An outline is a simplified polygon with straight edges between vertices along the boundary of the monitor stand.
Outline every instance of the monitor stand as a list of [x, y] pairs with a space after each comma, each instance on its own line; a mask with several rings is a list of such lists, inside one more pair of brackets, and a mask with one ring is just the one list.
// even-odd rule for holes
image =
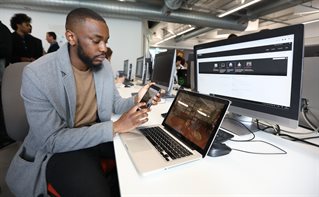
[[257, 127], [256, 123], [254, 123], [252, 118], [250, 117], [245, 116], [229, 112], [224, 119], [222, 124], [221, 127], [222, 128], [230, 132], [240, 136], [245, 135], [251, 134], [251, 132], [249, 131], [255, 132], [259, 130]]
[[164, 99], [175, 98], [175, 95], [173, 94], [162, 94], [161, 97], [162, 98]]

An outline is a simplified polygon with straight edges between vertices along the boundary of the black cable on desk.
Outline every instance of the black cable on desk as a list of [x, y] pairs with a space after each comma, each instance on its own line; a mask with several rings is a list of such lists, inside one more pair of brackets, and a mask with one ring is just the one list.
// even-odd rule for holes
[[[287, 152], [279, 147], [275, 145], [265, 141], [261, 140], [254, 140], [255, 136], [254, 132], [249, 129], [246, 125], [239, 121], [235, 119], [226, 117], [229, 119], [238, 123], [239, 123], [249, 131], [253, 136], [251, 139], [245, 140], [236, 140], [230, 139], [230, 141], [237, 142], [260, 142], [265, 143], [274, 147], [282, 151], [283, 152], [275, 153], [267, 153], [255, 152], [247, 151], [239, 149], [232, 148], [230, 147], [233, 151], [234, 150], [241, 152], [252, 154], [269, 155], [288, 154], [287, 153]], [[278, 128], [280, 129], [279, 125]], [[273, 128], [272, 126], [271, 128]]]
[[314, 139], [319, 138], [319, 136], [314, 136], [312, 137], [311, 137], [299, 138], [303, 140]]
[[286, 134], [281, 134], [280, 132], [279, 136], [283, 136], [288, 137], [292, 139], [294, 140], [292, 141], [298, 141], [314, 146], [319, 147], [319, 145], [317, 144], [315, 144], [311, 142], [309, 142], [303, 139], [297, 138], [293, 136]]
[[240, 121], [236, 119], [232, 118], [226, 117], [228, 119], [236, 122], [237, 123], [238, 123], [247, 129], [252, 135], [253, 136], [249, 139], [245, 140], [237, 140], [229, 139], [230, 141], [239, 142], [243, 142], [252, 141], [255, 137], [255, 136], [254, 132], [250, 130], [247, 126]]
[[252, 154], [267, 155], [276, 155], [283, 154], [287, 154], [287, 152], [279, 147], [275, 145], [265, 141], [261, 140], [256, 140], [252, 141], [249, 142], [260, 142], [265, 143], [274, 147], [280, 150], [281, 151], [283, 152], [273, 153], [267, 153], [255, 152], [247, 151], [239, 149], [236, 149], [232, 148], [232, 150], [235, 150], [241, 152]]

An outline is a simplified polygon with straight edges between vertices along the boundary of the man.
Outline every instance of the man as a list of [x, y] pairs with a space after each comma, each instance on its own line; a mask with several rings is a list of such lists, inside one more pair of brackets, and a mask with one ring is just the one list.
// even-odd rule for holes
[[31, 36], [32, 30], [32, 26], [30, 23], [30, 30], [28, 35], [26, 36], [27, 44], [30, 50], [33, 57], [35, 57], [35, 59], [37, 59], [43, 55], [45, 54], [45, 52], [43, 48], [41, 39], [37, 38], [32, 35]]
[[11, 33], [7, 26], [5, 25], [0, 21], [0, 82], [5, 67], [8, 66], [11, 56], [12, 47], [11, 34]]
[[[48, 54], [27, 66], [24, 70], [21, 91], [30, 128], [29, 132], [22, 145], [16, 154], [7, 173], [6, 180], [12, 192], [17, 196], [47, 196], [47, 183], [50, 183], [61, 196], [111, 196], [116, 196], [117, 180], [113, 175], [117, 172], [106, 175], [102, 173], [100, 162], [101, 158], [114, 158], [112, 139], [114, 134], [127, 132], [148, 121], [147, 116], [149, 109], [141, 109], [146, 103], [138, 103], [151, 84], [145, 86], [139, 91], [137, 96], [125, 99], [121, 98], [114, 83], [112, 68], [105, 58], [106, 47], [109, 37], [109, 29], [104, 19], [92, 10], [79, 8], [70, 12], [66, 19], [66, 31], [65, 36], [69, 42], [60, 48], [57, 52]], [[110, 121], [113, 113], [124, 113], [117, 121]], [[154, 100], [154, 105], [160, 100], [159, 95]]]
[[48, 49], [47, 53], [50, 53], [55, 51], [59, 49], [60, 48], [56, 40], [56, 34], [53, 32], [47, 32], [46, 34], [46, 38], [47, 42], [51, 45], [50, 46]]
[[19, 13], [14, 15], [11, 19], [10, 23], [11, 27], [14, 31], [12, 34], [12, 52], [11, 63], [20, 62], [31, 62], [43, 55], [43, 51], [42, 44], [41, 40], [38, 39], [28, 34], [31, 32], [31, 18], [25, 14], [21, 13]]
[[186, 67], [184, 67], [185, 62], [184, 58], [180, 56], [176, 56], [176, 67], [177, 71], [179, 69], [186, 69]]

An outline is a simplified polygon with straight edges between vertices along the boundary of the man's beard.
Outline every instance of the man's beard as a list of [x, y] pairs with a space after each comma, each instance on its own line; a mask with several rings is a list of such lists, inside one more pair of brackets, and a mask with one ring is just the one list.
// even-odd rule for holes
[[103, 64], [103, 63], [98, 64], [94, 64], [93, 62], [93, 58], [91, 59], [90, 57], [86, 56], [83, 49], [81, 44], [80, 43], [78, 39], [78, 41], [77, 54], [80, 59], [93, 71], [98, 71], [102, 68]]

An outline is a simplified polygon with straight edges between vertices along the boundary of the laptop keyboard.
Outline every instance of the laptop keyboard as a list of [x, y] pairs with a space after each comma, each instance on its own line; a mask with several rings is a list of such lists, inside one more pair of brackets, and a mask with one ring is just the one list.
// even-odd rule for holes
[[169, 161], [188, 156], [193, 154], [185, 148], [181, 145], [164, 131], [159, 127], [152, 127], [150, 128], [146, 128], [140, 129], [140, 130], [160, 153], [167, 161]]

